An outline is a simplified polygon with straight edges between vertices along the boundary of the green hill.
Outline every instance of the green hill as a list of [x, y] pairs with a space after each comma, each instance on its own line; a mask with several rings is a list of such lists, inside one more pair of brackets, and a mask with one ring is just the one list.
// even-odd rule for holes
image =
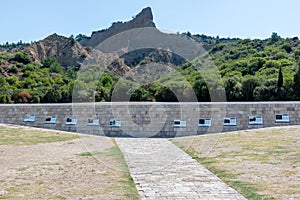
[[[82, 88], [86, 88], [86, 92], [79, 93], [81, 100], [90, 95], [95, 96], [96, 101], [110, 101], [117, 82], [119, 88], [122, 81], [125, 88], [121, 87], [123, 91], [131, 89], [129, 94], [132, 101], [181, 101], [176, 95], [184, 95], [186, 87], [193, 88], [198, 101], [210, 101], [208, 86], [217, 80], [215, 71], [207, 72], [206, 77], [212, 76], [210, 80], [204, 79], [200, 71], [196, 70], [195, 64], [188, 63], [176, 65], [176, 62], [164, 63], [175, 69], [176, 73], [163, 74], [154, 81], [140, 86], [129, 80], [118, 81], [125, 73], [118, 73], [117, 68], [99, 75], [99, 80], [94, 80], [93, 83], [85, 81], [91, 76], [95, 76], [94, 71], [90, 70], [79, 76], [85, 79], [77, 78], [78, 69], [63, 65], [52, 57], [45, 57], [39, 62], [35, 61], [27, 51], [0, 51], [0, 103], [8, 103], [71, 102], [74, 85]], [[203, 44], [212, 60], [209, 64], [216, 66], [221, 76], [221, 81], [225, 89], [228, 101], [251, 101], [300, 100], [298, 65], [300, 53], [300, 41], [297, 37], [291, 38], [282, 38], [275, 33], [269, 38], [264, 40], [256, 39], [222, 39], [201, 35], [191, 35], [184, 33], [196, 41]], [[153, 51], [147, 50], [139, 60], [132, 58], [135, 54], [130, 55], [133, 63], [128, 63], [127, 71], [137, 66], [146, 66], [152, 63], [163, 63], [165, 54], [161, 52], [156, 52], [159, 56], [153, 55]], [[162, 60], [148, 59], [150, 54], [154, 57], [158, 57]], [[212, 91], [218, 88], [210, 87]]]

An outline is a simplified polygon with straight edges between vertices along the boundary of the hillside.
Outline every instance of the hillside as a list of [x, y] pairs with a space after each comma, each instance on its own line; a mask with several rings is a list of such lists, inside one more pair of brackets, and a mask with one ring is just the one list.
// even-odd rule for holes
[[[91, 100], [94, 96], [96, 101], [110, 101], [112, 93], [120, 90], [129, 92], [131, 101], [179, 101], [178, 96], [186, 96], [186, 88], [193, 88], [198, 101], [211, 101], [209, 94], [221, 92], [220, 81], [224, 86], [228, 101], [256, 101], [279, 100], [300, 100], [300, 76], [298, 69], [298, 65], [300, 53], [300, 42], [298, 37], [290, 38], [282, 38], [275, 33], [265, 40], [255, 39], [222, 38], [197, 34], [193, 35], [189, 32], [174, 35], [158, 32], [167, 42], [169, 38], [179, 37], [195, 41], [204, 47], [213, 62], [207, 63], [200, 60], [193, 64], [188, 62], [180, 56], [170, 51], [152, 48], [144, 48], [126, 52], [118, 56], [105, 54], [98, 49], [92, 48], [114, 35], [138, 28], [152, 28], [156, 30], [151, 8], [145, 8], [131, 20], [127, 22], [114, 22], [110, 28], [94, 32], [89, 36], [79, 35], [75, 37], [66, 37], [53, 34], [42, 40], [29, 44], [20, 43], [16, 44], [5, 44], [0, 47], [0, 103], [55, 102], [71, 102], [74, 87], [82, 89], [75, 97], [80, 100]], [[137, 77], [131, 77], [134, 73], [148, 80], [147, 73], [152, 74], [157, 79], [150, 82], [144, 81], [141, 86], [135, 83]], [[203, 74], [196, 70], [198, 64], [205, 65], [208, 69], [216, 66], [218, 70], [207, 71]], [[157, 68], [157, 64], [167, 65], [166, 71]], [[86, 65], [92, 63], [89, 70], [82, 71], [81, 67]], [[108, 65], [104, 68], [98, 64], [104, 62]], [[221, 76], [221, 80], [218, 80], [218, 72]], [[96, 81], [92, 77], [98, 77]], [[125, 80], [120, 81], [123, 76]]]
[[40, 41], [34, 43], [29, 46], [22, 47], [17, 51], [24, 51], [29, 53], [35, 62], [41, 63], [41, 61], [47, 57], [53, 57], [63, 66], [76, 68], [80, 65], [79, 63], [83, 61], [88, 55], [87, 50], [76, 41], [72, 38], [68, 38], [54, 34], [53, 34]]

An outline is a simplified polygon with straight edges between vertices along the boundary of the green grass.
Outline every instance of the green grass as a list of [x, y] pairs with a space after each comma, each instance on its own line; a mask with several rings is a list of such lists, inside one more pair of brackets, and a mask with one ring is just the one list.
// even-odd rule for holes
[[77, 155], [81, 156], [92, 156], [94, 155], [90, 152], [84, 152]]
[[131, 176], [123, 154], [116, 143], [114, 139], [112, 139], [112, 141], [115, 145], [104, 152], [105, 155], [112, 158], [116, 161], [117, 161], [119, 169], [122, 170], [123, 174], [123, 176], [122, 174], [123, 179], [121, 182], [121, 186], [125, 194], [124, 194], [127, 198], [125, 199], [132, 199], [130, 200], [140, 199], [135, 183]]
[[58, 132], [43, 130], [33, 130], [21, 128], [14, 128], [0, 127], [0, 145], [11, 145], [15, 146], [26, 145], [33, 145], [41, 143], [46, 143], [59, 142], [66, 141], [78, 138], [79, 137], [75, 134], [68, 133]]
[[25, 167], [18, 168], [15, 170], [20, 171], [25, 171], [30, 168], [27, 166]]

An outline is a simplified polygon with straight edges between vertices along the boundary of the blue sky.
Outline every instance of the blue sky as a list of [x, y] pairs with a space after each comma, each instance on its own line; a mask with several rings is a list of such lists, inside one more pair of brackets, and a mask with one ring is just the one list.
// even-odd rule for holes
[[125, 0], [121, 1], [111, 0], [53, 0], [49, 1], [35, 0], [9, 0], [5, 1], [1, 1], [0, 12], [0, 43], [23, 41], [27, 42], [40, 40], [53, 33], [57, 33], [66, 36], [81, 34], [90, 35], [92, 31], [108, 28], [113, 21], [128, 21], [145, 7], [151, 6], [154, 16], [154, 21], [159, 29], [167, 30], [175, 32], [182, 32], [189, 31], [194, 34], [196, 33], [224, 37], [257, 38], [266, 38], [270, 36], [272, 32], [276, 32], [283, 37], [287, 37], [300, 36], [300, 1], [298, 0], [234, 0], [187, 0], [183, 1], [159, 0], [150, 1], [142, 0]]

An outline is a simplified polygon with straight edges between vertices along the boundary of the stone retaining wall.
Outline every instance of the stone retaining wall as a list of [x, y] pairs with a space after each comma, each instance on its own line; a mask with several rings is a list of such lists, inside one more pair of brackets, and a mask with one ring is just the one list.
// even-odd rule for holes
[[[227, 131], [231, 131], [285, 125], [295, 125], [300, 124], [300, 102], [247, 102], [213, 103], [167, 103], [123, 102], [123, 103], [67, 104], [10, 104], [0, 105], [0, 123], [14, 124], [76, 132], [101, 135], [114, 136], [154, 137], [169, 137], [201, 134]], [[275, 123], [275, 114], [288, 114], [290, 119], [289, 123]], [[249, 116], [259, 116], [263, 117], [263, 125], [249, 125]], [[199, 118], [211, 118], [211, 127], [198, 127]], [[223, 120], [228, 117], [235, 117], [237, 122], [236, 126], [223, 126]], [[57, 119], [55, 124], [45, 124], [45, 118], [48, 116], [56, 116]], [[24, 116], [27, 114], [35, 114], [35, 122], [24, 122]], [[174, 127], [174, 119], [182, 120], [186, 122], [186, 127]], [[88, 118], [99, 118], [99, 125], [87, 125]], [[77, 125], [66, 125], [66, 118], [72, 117], [77, 119]], [[109, 121], [113, 119], [121, 121], [121, 127], [111, 127]]]

